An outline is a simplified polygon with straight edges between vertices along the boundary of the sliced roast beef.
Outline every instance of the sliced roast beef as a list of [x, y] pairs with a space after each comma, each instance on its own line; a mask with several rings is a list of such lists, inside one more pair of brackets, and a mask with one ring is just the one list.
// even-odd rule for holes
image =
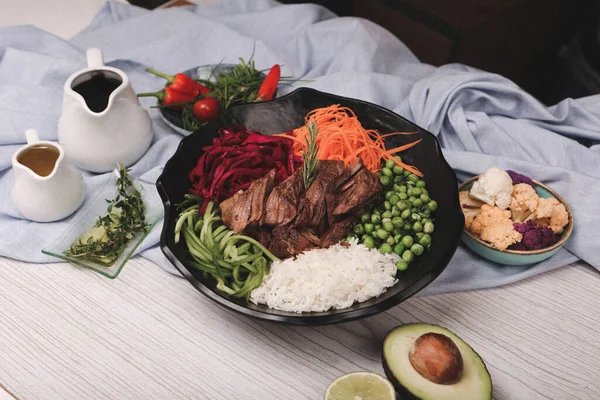
[[324, 232], [321, 236], [320, 243], [320, 248], [326, 248], [339, 242], [345, 239], [351, 228], [355, 217], [353, 216], [349, 216], [341, 221], [334, 224], [330, 226], [328, 230]]
[[376, 199], [381, 189], [381, 184], [379, 179], [376, 175], [365, 168], [362, 168], [347, 182], [340, 188], [341, 190], [336, 197], [336, 206], [333, 211], [333, 215], [339, 215], [352, 213], [357, 209], [362, 207]]
[[291, 257], [316, 247], [315, 245], [311, 244], [310, 240], [299, 231], [286, 225], [279, 225], [273, 228], [269, 247], [269, 251], [279, 258], [283, 259]]
[[341, 161], [319, 161], [316, 177], [300, 201], [298, 208], [298, 214], [293, 224], [295, 226], [317, 226], [321, 225], [326, 214], [326, 194], [334, 191], [337, 178], [341, 175], [344, 170], [344, 163]]
[[265, 210], [261, 224], [270, 226], [279, 225], [286, 225], [296, 217], [297, 211], [297, 206], [303, 189], [303, 185], [301, 169], [297, 169], [290, 177], [274, 187], [266, 202]]
[[223, 221], [230, 228], [237, 233], [241, 233], [248, 225], [256, 223], [262, 218], [266, 199], [273, 187], [275, 171], [271, 170], [267, 175], [253, 182], [247, 190], [236, 193], [231, 197], [220, 203], [221, 212]]

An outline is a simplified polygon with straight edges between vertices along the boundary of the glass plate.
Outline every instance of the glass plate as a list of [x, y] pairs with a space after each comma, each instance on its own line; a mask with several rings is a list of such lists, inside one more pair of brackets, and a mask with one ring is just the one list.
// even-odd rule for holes
[[135, 186], [140, 192], [146, 208], [146, 221], [149, 225], [148, 230], [139, 233], [130, 240], [127, 246], [118, 258], [109, 265], [96, 262], [68, 256], [64, 253], [71, 245], [94, 225], [99, 216], [106, 215], [108, 204], [106, 199], [112, 199], [116, 193], [116, 175], [112, 173], [94, 190], [97, 194], [88, 201], [85, 201], [82, 208], [75, 217], [69, 227], [51, 244], [42, 250], [42, 253], [62, 259], [74, 265], [90, 269], [106, 277], [113, 279], [117, 277], [126, 263], [133, 255], [138, 247], [163, 217], [163, 208], [161, 202], [151, 197], [157, 197], [152, 185], [143, 185], [135, 178]]

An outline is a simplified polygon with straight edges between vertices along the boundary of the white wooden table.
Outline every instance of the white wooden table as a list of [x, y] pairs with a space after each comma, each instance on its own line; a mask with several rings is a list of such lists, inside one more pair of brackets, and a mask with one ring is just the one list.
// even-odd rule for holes
[[[321, 399], [326, 386], [339, 375], [358, 370], [382, 371], [380, 356], [382, 338], [389, 329], [404, 322], [422, 321], [440, 324], [453, 330], [473, 346], [485, 360], [494, 380], [494, 399], [600, 399], [600, 313], [600, 274], [588, 266], [578, 264], [503, 288], [411, 299], [387, 312], [361, 321], [314, 328], [285, 326], [255, 321], [225, 310], [205, 299], [184, 280], [171, 275], [144, 259], [136, 258], [129, 262], [117, 280], [112, 281], [94, 273], [64, 264], [35, 265], [0, 258], [0, 399], [121, 399]], [[0, 13], [0, 25], [30, 23], [68, 38], [85, 26], [104, 0], [72, 0], [56, 1], [24, 0]]]
[[19, 399], [291, 399], [321, 399], [326, 386], [338, 376], [351, 371], [366, 370], [382, 373], [380, 356], [382, 339], [389, 329], [404, 322], [425, 321], [446, 326], [470, 343], [485, 360], [493, 378], [495, 399], [600, 399], [600, 337], [599, 333], [600, 281], [598, 272], [585, 265], [575, 265], [506, 287], [412, 299], [389, 311], [361, 321], [322, 327], [293, 327], [261, 322], [227, 311], [206, 299], [184, 280], [171, 275], [152, 263], [138, 257], [129, 262], [117, 280], [109, 280], [95, 273], [65, 264], [34, 265], [0, 258], [0, 384]]

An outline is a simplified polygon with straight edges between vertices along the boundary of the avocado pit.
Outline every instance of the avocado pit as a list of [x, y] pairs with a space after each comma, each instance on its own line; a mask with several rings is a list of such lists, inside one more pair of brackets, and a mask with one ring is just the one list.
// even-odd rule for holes
[[409, 352], [409, 359], [412, 366], [421, 376], [430, 381], [438, 384], [449, 385], [453, 384], [459, 381], [463, 374], [463, 360], [460, 351], [454, 342], [449, 337], [438, 333], [430, 332], [422, 335], [416, 339]]

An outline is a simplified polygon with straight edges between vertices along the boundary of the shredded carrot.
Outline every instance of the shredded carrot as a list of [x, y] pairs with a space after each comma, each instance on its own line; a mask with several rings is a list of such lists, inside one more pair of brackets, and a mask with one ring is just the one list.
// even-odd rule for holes
[[[422, 139], [388, 150], [386, 149], [384, 138], [397, 135], [410, 135], [418, 132], [396, 132], [380, 135], [377, 131], [365, 129], [351, 109], [335, 104], [330, 106], [313, 110], [306, 115], [305, 120], [306, 124], [312, 121], [316, 124], [318, 130], [317, 141], [319, 147], [318, 160], [341, 160], [347, 165], [360, 157], [368, 170], [375, 172], [380, 169], [382, 159], [386, 160], [391, 159], [398, 165], [418, 176], [424, 176], [416, 167], [405, 164], [393, 156], [419, 143]], [[295, 154], [302, 155], [309, 135], [306, 125], [292, 130], [293, 136], [286, 133], [277, 135], [287, 137], [294, 141], [293, 148]]]

